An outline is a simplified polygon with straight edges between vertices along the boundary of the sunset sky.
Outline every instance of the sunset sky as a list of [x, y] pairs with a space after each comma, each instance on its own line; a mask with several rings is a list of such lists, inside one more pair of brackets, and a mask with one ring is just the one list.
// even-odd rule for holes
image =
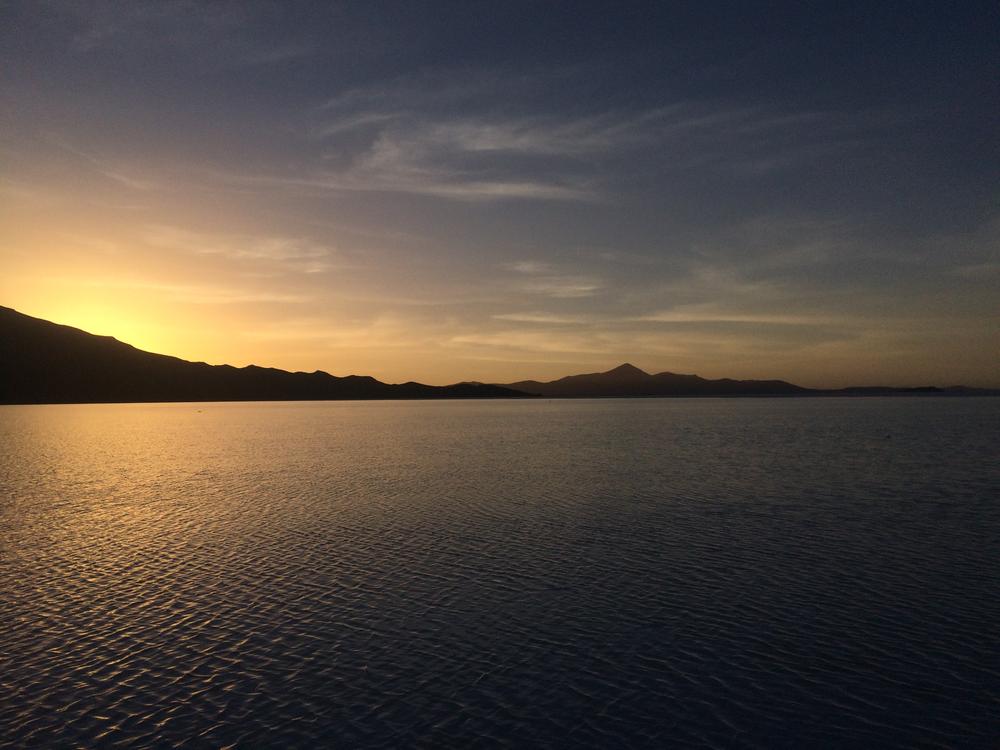
[[737, 378], [783, 378], [805, 385], [1000, 385], [1000, 7], [995, 3], [844, 3], [322, 2], [15, 2], [0, 3], [0, 305], [187, 359], [372, 375], [390, 382], [510, 381], [608, 369], [627, 360], [645, 369]]

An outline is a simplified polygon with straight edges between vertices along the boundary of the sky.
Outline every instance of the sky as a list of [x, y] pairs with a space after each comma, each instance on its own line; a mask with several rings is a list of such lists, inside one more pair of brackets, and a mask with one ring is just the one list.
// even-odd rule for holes
[[416, 2], [63, 2], [6, 0], [0, 11], [0, 305], [187, 359], [441, 384], [465, 380], [503, 382], [606, 370], [626, 360], [644, 369], [736, 378], [783, 378], [806, 386], [1000, 384], [1000, 7], [993, 3]]

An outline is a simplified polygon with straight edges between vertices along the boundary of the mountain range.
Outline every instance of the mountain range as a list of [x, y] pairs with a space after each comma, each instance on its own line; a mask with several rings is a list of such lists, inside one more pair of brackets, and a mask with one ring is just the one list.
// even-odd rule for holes
[[507, 384], [508, 388], [549, 397], [644, 397], [667, 396], [802, 395], [811, 390], [780, 380], [734, 380], [730, 379], [710, 380], [697, 376], [665, 372], [649, 374], [629, 363], [625, 363], [607, 372], [568, 376], [551, 382], [542, 382], [530, 380]]
[[337, 377], [321, 371], [306, 373], [254, 366], [239, 368], [227, 365], [215, 366], [142, 351], [108, 336], [98, 336], [70, 327], [34, 318], [5, 307], [0, 307], [0, 403], [60, 403], [193, 401], [399, 399], [523, 397], [527, 395], [500, 386], [463, 383], [447, 386], [430, 386], [414, 382], [387, 384], [368, 376]]
[[506, 384], [507, 388], [551, 398], [656, 397], [713, 396], [718, 397], [741, 396], [873, 396], [900, 395], [1000, 395], [1000, 390], [981, 389], [958, 386], [943, 388], [935, 386], [905, 387], [874, 386], [870, 387], [850, 387], [839, 389], [811, 389], [780, 380], [759, 380], [707, 379], [694, 375], [665, 372], [649, 374], [628, 362], [606, 372], [574, 375], [547, 382], [529, 380]]
[[929, 386], [920, 388], [867, 387], [832, 390], [809, 389], [781, 380], [710, 380], [698, 376], [665, 372], [651, 374], [627, 363], [606, 372], [574, 375], [547, 382], [528, 380], [502, 385], [464, 382], [445, 386], [433, 386], [412, 382], [388, 384], [366, 375], [338, 377], [322, 371], [294, 372], [251, 365], [243, 368], [186, 361], [175, 357], [146, 352], [108, 336], [99, 336], [0, 307], [0, 404], [116, 402], [393, 399], [472, 398], [522, 398], [526, 397], [571, 398], [691, 396], [795, 396], [932, 394], [943, 395], [1000, 395], [1000, 390]]

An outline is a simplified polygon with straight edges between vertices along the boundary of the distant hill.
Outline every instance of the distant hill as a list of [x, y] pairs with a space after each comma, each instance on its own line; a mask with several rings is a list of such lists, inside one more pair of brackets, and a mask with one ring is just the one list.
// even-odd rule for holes
[[708, 380], [695, 375], [686, 375], [667, 372], [650, 374], [628, 363], [626, 363], [606, 372], [568, 376], [551, 382], [523, 381], [509, 384], [505, 387], [549, 397], [640, 397], [673, 396], [802, 395], [812, 393], [811, 390], [780, 380]]
[[628, 362], [606, 372], [574, 375], [547, 382], [528, 380], [508, 384], [504, 387], [552, 398], [664, 397], [670, 396], [857, 396], [928, 395], [1000, 395], [1000, 391], [956, 386], [945, 388], [930, 386], [913, 388], [877, 387], [855, 387], [827, 390], [805, 388], [782, 380], [758, 380], [706, 379], [699, 376], [666, 372], [651, 375]]
[[522, 397], [526, 395], [500, 386], [464, 383], [448, 386], [430, 386], [417, 383], [387, 384], [367, 376], [336, 377], [321, 371], [307, 373], [252, 366], [238, 368], [227, 365], [214, 366], [142, 351], [111, 337], [93, 335], [74, 328], [34, 318], [0, 306], [0, 403], [57, 403], [191, 401], [466, 398], [501, 397]]

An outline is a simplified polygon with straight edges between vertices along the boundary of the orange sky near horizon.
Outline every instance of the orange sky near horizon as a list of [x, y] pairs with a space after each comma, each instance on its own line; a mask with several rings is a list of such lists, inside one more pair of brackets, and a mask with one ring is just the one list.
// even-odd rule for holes
[[[272, 366], [290, 370], [324, 370], [336, 375], [367, 374], [387, 382], [418, 381], [436, 385], [466, 380], [508, 382], [606, 370], [628, 360], [649, 371], [693, 372], [704, 377], [779, 378], [812, 387], [883, 384], [996, 386], [996, 349], [982, 343], [997, 341], [993, 320], [977, 316], [977, 298], [943, 299], [950, 317], [941, 317], [931, 296], [913, 308], [888, 300], [876, 300], [876, 314], [897, 313], [873, 322], [862, 298], [841, 311], [796, 310], [787, 306], [759, 307], [753, 286], [713, 269], [686, 279], [687, 284], [704, 286], [703, 296], [746, 299], [743, 309], [706, 300], [638, 314], [600, 314], [588, 310], [594, 298], [614, 293], [598, 275], [564, 273], [547, 263], [524, 260], [441, 273], [428, 264], [401, 262], [393, 237], [373, 237], [346, 222], [343, 234], [327, 226], [322, 240], [255, 233], [256, 225], [241, 231], [241, 210], [211, 223], [228, 229], [206, 231], [199, 207], [188, 222], [177, 205], [162, 206], [143, 193], [144, 204], [122, 205], [129, 189], [113, 183], [106, 193], [37, 185], [19, 192], [8, 191], [0, 212], [4, 273], [0, 282], [1, 303], [30, 315], [114, 337], [145, 350], [216, 364]], [[985, 290], [992, 280], [968, 275], [961, 283]], [[813, 336], [833, 329], [850, 331], [850, 336]], [[361, 237], [365, 249], [349, 251], [347, 243]]]

